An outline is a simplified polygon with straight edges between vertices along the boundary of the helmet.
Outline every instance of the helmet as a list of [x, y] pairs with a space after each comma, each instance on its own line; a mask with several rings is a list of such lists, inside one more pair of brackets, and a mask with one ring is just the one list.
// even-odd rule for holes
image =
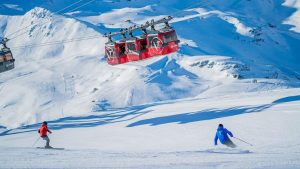
[[47, 125], [47, 122], [45, 121], [41, 124]]
[[223, 124], [219, 124], [218, 127], [223, 128]]

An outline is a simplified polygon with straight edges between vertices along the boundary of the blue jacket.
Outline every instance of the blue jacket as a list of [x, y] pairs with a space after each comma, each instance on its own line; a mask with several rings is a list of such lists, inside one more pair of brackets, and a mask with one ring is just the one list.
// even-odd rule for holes
[[230, 131], [225, 128], [221, 127], [218, 127], [214, 140], [216, 146], [218, 138], [223, 145], [228, 139], [229, 141], [229, 138], [227, 134], [229, 134], [232, 138], [233, 136], [233, 135]]

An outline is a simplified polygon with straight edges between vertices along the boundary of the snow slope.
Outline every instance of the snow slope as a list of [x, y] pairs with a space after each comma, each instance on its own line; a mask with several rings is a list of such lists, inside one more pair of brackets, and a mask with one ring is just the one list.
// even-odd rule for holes
[[[75, 3], [71, 0], [31, 0], [27, 2], [20, 2], [16, 0], [2, 0], [0, 4], [0, 37], [6, 36], [11, 39], [8, 44], [12, 50], [16, 61], [14, 70], [0, 74], [0, 160], [3, 168], [16, 168], [21, 167], [36, 168], [45, 167], [44, 164], [36, 164], [39, 155], [45, 163], [48, 155], [53, 161], [46, 162], [49, 168], [99, 167], [108, 168], [180, 168], [217, 168], [240, 168], [247, 164], [252, 168], [299, 168], [299, 144], [297, 130], [299, 118], [295, 110], [299, 109], [300, 62], [299, 35], [299, 0], [246, 0], [207, 1], [153, 0], [148, 1], [134, 0], [82, 0]], [[105, 33], [135, 24], [141, 24], [150, 19], [157, 19], [168, 15], [174, 16], [172, 23], [181, 41], [179, 52], [142, 61], [113, 66], [108, 65], [103, 58], [106, 39], [101, 36]], [[253, 143], [255, 147], [248, 147], [240, 142], [238, 150], [218, 149], [211, 147], [215, 128], [220, 121], [239, 136]], [[30, 148], [36, 138], [36, 130], [44, 120], [50, 121], [50, 126], [54, 131], [51, 142], [58, 147], [66, 147], [68, 151], [58, 152], [47, 152]], [[72, 164], [69, 160], [86, 156], [88, 160], [80, 165]], [[24, 161], [18, 154], [18, 150], [29, 155]], [[11, 159], [19, 162], [13, 164]], [[39, 146], [44, 142], [38, 141]], [[99, 161], [98, 156], [104, 161]]]
[[[50, 136], [52, 145], [56, 147], [66, 147], [65, 151], [55, 150], [45, 150], [31, 148], [37, 138], [36, 129], [39, 124], [29, 126], [4, 132], [0, 138], [0, 152], [1, 168], [21, 168], [25, 167], [34, 168], [299, 168], [299, 152], [300, 148], [298, 127], [299, 123], [299, 108], [300, 102], [299, 89], [287, 89], [283, 90], [233, 94], [207, 98], [199, 98], [160, 102], [121, 109], [111, 109], [104, 112], [100, 111], [89, 115], [64, 118], [48, 122], [53, 132]], [[239, 146], [235, 149], [229, 149], [222, 146], [213, 147], [214, 130], [221, 121], [235, 136], [243, 139], [254, 145], [252, 147], [235, 139], [232, 140]], [[45, 142], [39, 141], [35, 146], [42, 146]]]

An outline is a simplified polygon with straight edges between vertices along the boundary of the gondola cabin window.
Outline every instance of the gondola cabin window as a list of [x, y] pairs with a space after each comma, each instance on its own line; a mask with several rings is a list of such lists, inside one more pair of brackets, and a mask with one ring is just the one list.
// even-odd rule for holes
[[155, 47], [156, 48], [160, 46], [159, 40], [160, 41], [157, 35], [149, 35], [148, 38], [148, 43], [150, 47]]
[[106, 47], [105, 53], [106, 57], [107, 57], [111, 58], [116, 57], [115, 52], [115, 50], [113, 46], [109, 46], [111, 47]]
[[131, 41], [133, 42], [127, 42], [126, 44], [127, 48], [126, 52], [127, 50], [127, 53], [131, 53], [136, 52], [136, 46], [135, 42]]
[[120, 50], [119, 55], [120, 56], [121, 56], [125, 54], [125, 44], [126, 43], [122, 44], [119, 46], [119, 52]]
[[163, 39], [164, 43], [167, 43], [177, 41], [177, 36], [175, 32], [174, 31], [170, 33], [168, 33], [163, 35]]
[[147, 47], [147, 43], [146, 39], [142, 39], [140, 44], [141, 46], [141, 51], [144, 51]]

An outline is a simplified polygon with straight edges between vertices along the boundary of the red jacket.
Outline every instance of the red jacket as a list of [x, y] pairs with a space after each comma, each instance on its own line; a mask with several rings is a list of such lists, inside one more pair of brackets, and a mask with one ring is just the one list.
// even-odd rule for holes
[[40, 136], [42, 137], [47, 136], [47, 132], [51, 132], [50, 133], [52, 132], [48, 129], [47, 125], [43, 124], [42, 125], [39, 130]]

